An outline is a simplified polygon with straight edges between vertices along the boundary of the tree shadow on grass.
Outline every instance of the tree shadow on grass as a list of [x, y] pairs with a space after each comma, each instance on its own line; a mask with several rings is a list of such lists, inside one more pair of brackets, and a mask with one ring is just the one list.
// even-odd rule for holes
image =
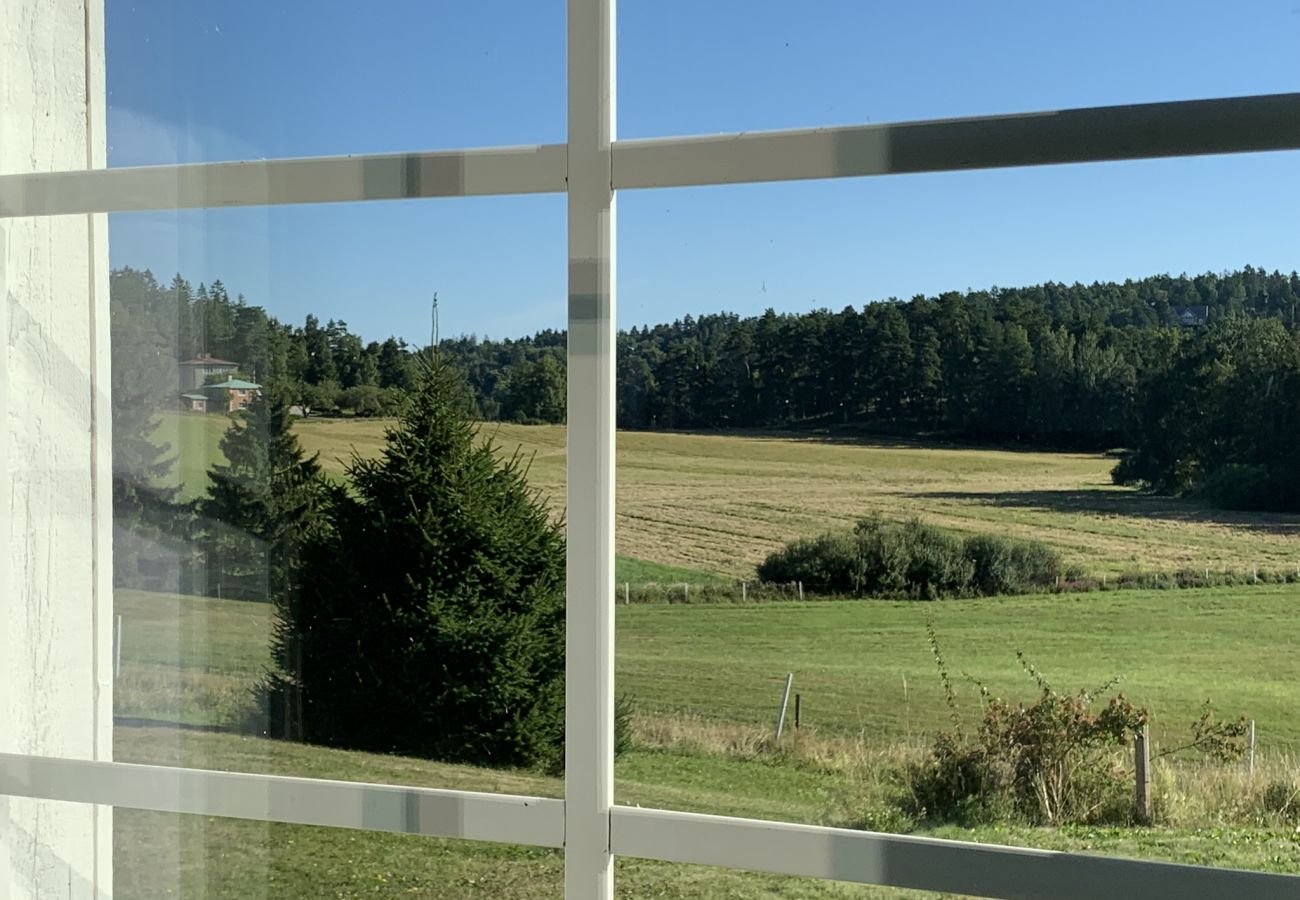
[[1071, 513], [1158, 519], [1183, 523], [1219, 525], [1249, 531], [1280, 535], [1300, 535], [1300, 514], [1252, 512], [1216, 509], [1195, 501], [1124, 490], [1081, 489], [1077, 490], [1044, 490], [992, 492], [937, 491], [911, 494], [918, 498], [955, 501], [996, 507], [1035, 509], [1058, 513]]

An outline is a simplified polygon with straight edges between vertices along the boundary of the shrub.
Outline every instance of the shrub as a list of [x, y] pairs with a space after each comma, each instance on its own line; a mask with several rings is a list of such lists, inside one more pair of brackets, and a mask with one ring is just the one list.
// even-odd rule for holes
[[1234, 510], [1287, 510], [1296, 508], [1296, 492], [1292, 479], [1280, 478], [1266, 466], [1245, 464], [1227, 464], [1210, 474], [1200, 488], [1200, 494], [1217, 507]]
[[968, 738], [961, 732], [953, 689], [932, 628], [929, 637], [954, 720], [954, 731], [939, 733], [927, 757], [906, 770], [910, 791], [907, 812], [918, 819], [978, 824], [1013, 816], [1038, 824], [1092, 823], [1126, 821], [1130, 814], [1130, 777], [1117, 753], [1146, 721], [1146, 714], [1117, 693], [1100, 710], [1094, 710], [1096, 697], [1113, 685], [1071, 695], [1059, 693], [1018, 653], [1023, 667], [1039, 686], [1039, 698], [1031, 704], [1013, 704], [990, 695], [981, 684], [984, 711], [977, 735]]
[[984, 595], [994, 595], [1024, 592], [1051, 584], [1062, 571], [1060, 556], [1055, 550], [1039, 542], [983, 535], [967, 538], [964, 548], [965, 554], [974, 566], [973, 581], [976, 593]]
[[758, 568], [759, 578], [774, 582], [802, 582], [812, 589], [828, 593], [858, 596], [897, 596], [927, 599], [1022, 592], [1050, 584], [1062, 573], [1059, 553], [1037, 542], [994, 537], [961, 538], [915, 519], [902, 524], [875, 517], [861, 518], [851, 534], [830, 533], [814, 538], [797, 540], [770, 554]]
[[818, 537], [797, 540], [770, 554], [758, 568], [758, 576], [762, 581], [782, 583], [801, 581], [811, 587], [830, 593], [857, 594], [863, 589], [865, 570], [859, 542], [852, 534], [825, 534]]
[[1264, 788], [1259, 797], [1259, 806], [1262, 811], [1275, 815], [1287, 821], [1300, 821], [1300, 784], [1289, 781], [1271, 781]]

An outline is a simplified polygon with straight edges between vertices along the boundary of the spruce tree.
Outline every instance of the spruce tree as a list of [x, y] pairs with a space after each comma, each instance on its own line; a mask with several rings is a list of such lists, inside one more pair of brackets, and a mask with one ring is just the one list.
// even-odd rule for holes
[[266, 386], [258, 397], [236, 416], [220, 445], [227, 462], [210, 468], [207, 496], [198, 503], [208, 560], [208, 593], [228, 598], [262, 600], [283, 604], [296, 581], [302, 542], [311, 531], [321, 525], [321, 516], [331, 497], [316, 456], [307, 457], [293, 432], [286, 392], [276, 384]]
[[557, 766], [562, 756], [564, 673], [564, 541], [562, 529], [527, 483], [525, 462], [517, 455], [502, 457], [464, 415], [464, 387], [448, 365], [428, 365], [402, 418], [386, 432], [387, 445], [379, 459], [353, 458], [349, 468], [352, 489], [332, 509], [332, 527], [315, 532], [307, 547], [300, 591], [283, 615], [276, 657], [302, 663], [293, 677], [273, 680], [271, 711], [290, 716], [289, 698], [299, 697], [298, 721], [278, 725], [312, 742], [481, 764]]
[[160, 438], [160, 412], [174, 407], [179, 377], [172, 339], [177, 309], [150, 272], [124, 268], [113, 272], [110, 279], [111, 413], [113, 459], [112, 496], [114, 523], [114, 582], [115, 586], [159, 588], [156, 569], [164, 568], [168, 558], [184, 558], [185, 548], [175, 535], [184, 531], [183, 511], [176, 503], [177, 488], [172, 483], [175, 458], [168, 443]]

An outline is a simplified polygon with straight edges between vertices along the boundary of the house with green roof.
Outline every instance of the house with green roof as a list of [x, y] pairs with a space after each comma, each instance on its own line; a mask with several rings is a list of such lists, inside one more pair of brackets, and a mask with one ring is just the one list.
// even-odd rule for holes
[[260, 385], [246, 380], [235, 378], [229, 378], [223, 381], [204, 385], [202, 389], [208, 399], [207, 411], [235, 412], [249, 405], [260, 391]]
[[182, 408], [188, 411], [205, 413], [210, 412], [232, 413], [247, 407], [260, 392], [260, 385], [243, 379], [231, 377], [222, 380], [203, 384], [197, 389], [180, 394]]

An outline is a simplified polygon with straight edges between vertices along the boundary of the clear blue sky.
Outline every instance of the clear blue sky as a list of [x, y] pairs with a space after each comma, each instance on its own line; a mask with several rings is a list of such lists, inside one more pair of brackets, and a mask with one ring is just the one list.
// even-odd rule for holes
[[[714, 311], [807, 310], [952, 289], [1227, 269], [1252, 264], [1289, 271], [1300, 266], [1300, 154], [1288, 153], [733, 187], [625, 192], [619, 198], [619, 320], [622, 327]], [[619, 136], [624, 138], [899, 120], [1300, 90], [1300, 0], [1144, 2], [794, 2], [790, 0], [623, 0], [619, 10]], [[564, 2], [557, 0], [380, 3], [110, 0], [107, 7], [110, 166], [562, 142], [565, 134]], [[152, 268], [164, 280], [178, 270], [195, 282], [219, 279], [284, 320], [341, 318], [369, 340], [394, 334], [425, 341], [430, 293], [443, 297], [443, 332], [514, 336], [565, 323], [565, 209], [559, 195], [114, 215], [110, 232], [113, 264]]]

